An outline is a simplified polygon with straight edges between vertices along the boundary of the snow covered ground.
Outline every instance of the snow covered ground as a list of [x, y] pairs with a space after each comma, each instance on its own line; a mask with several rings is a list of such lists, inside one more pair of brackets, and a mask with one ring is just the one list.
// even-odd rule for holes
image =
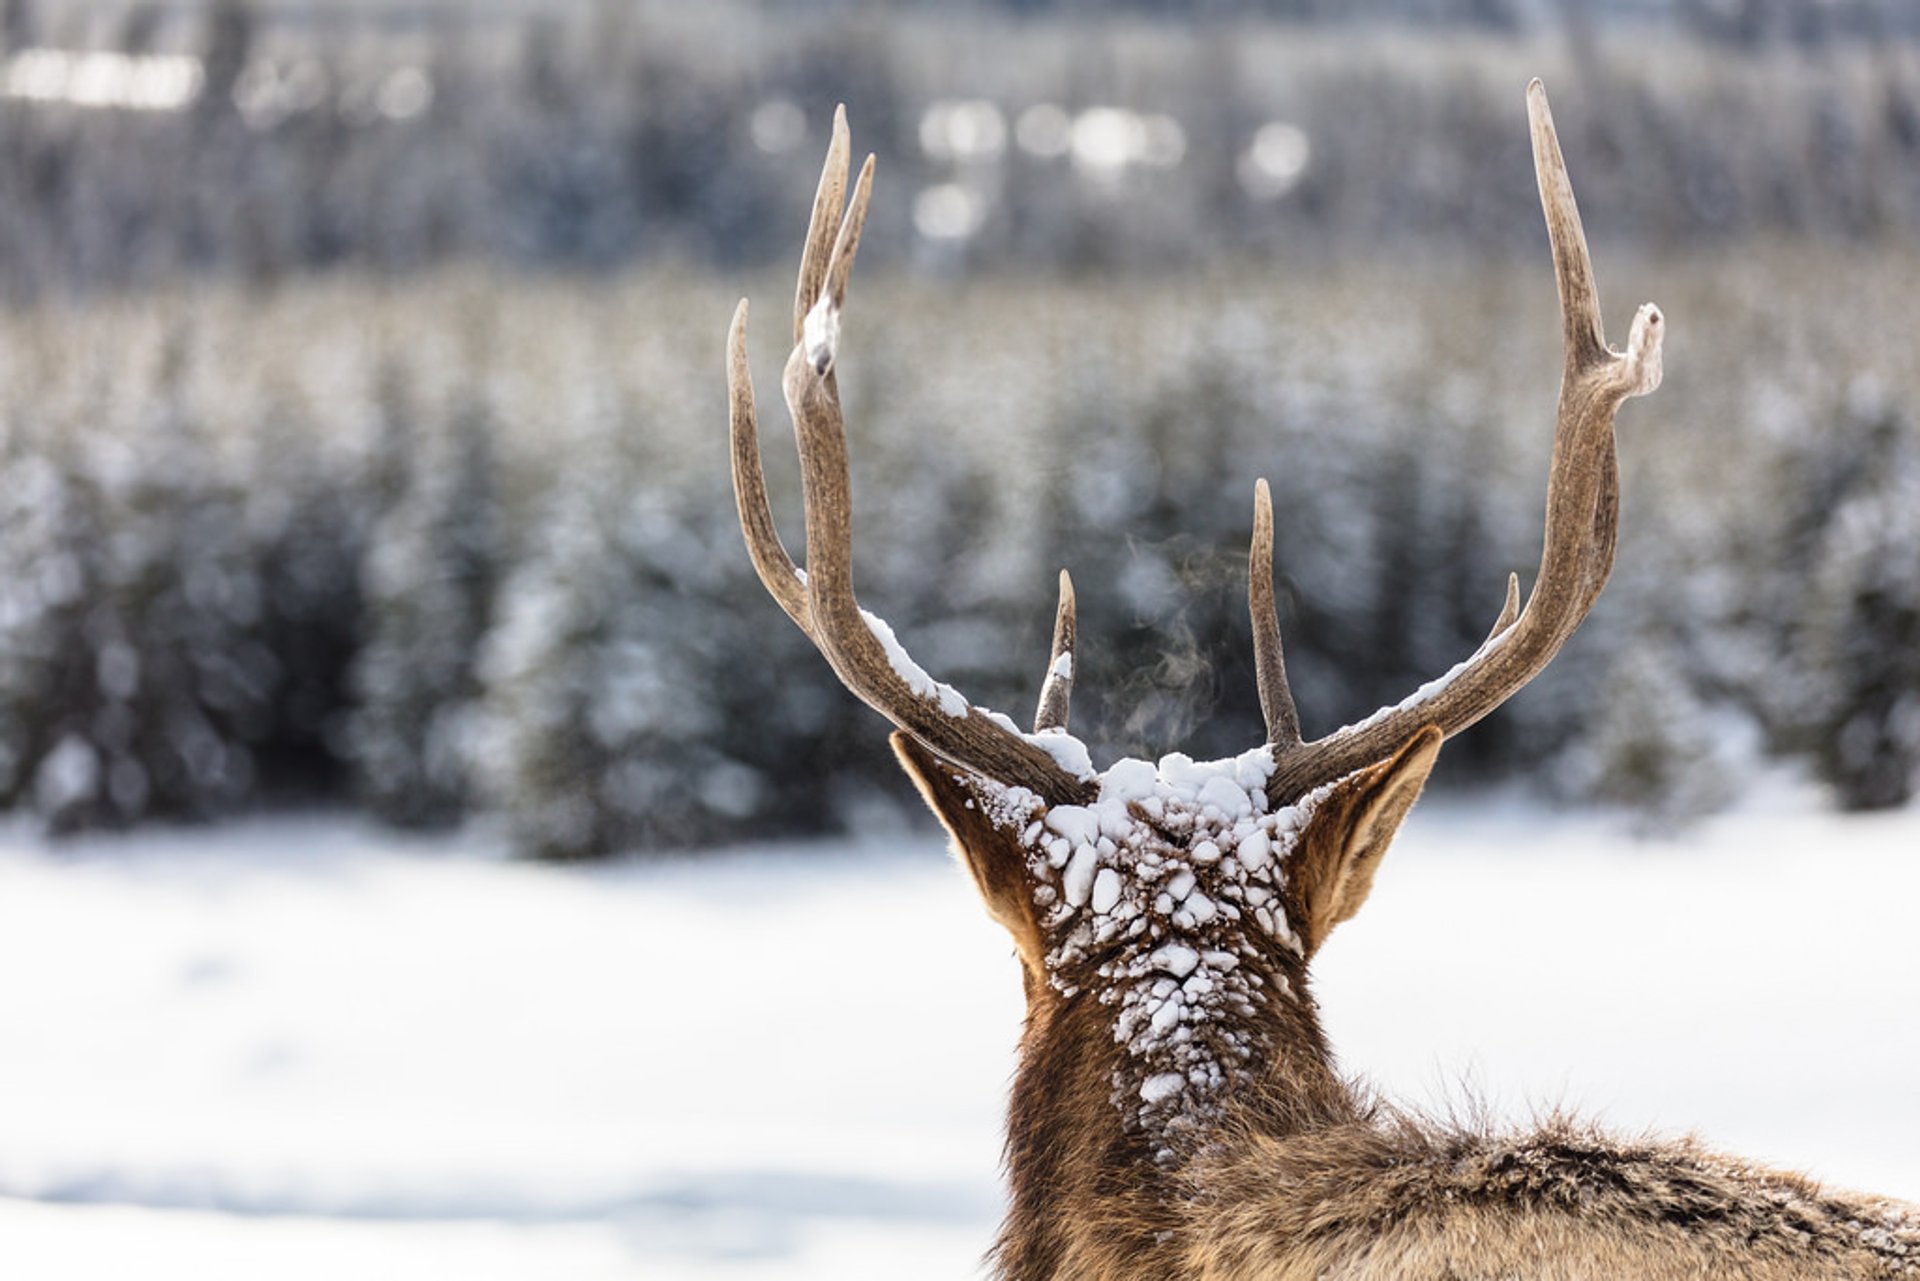
[[[968, 1277], [998, 1218], [998, 1124], [1021, 1004], [1009, 951], [933, 838], [892, 849], [815, 845], [746, 850], [693, 862], [579, 870], [509, 864], [483, 837], [411, 844], [337, 816], [85, 841], [50, 850], [18, 833], [0, 834], [0, 1275], [25, 1278], [549, 1278]], [[1801, 801], [1720, 819], [1678, 842], [1636, 842], [1603, 819], [1432, 801], [1406, 827], [1363, 914], [1335, 935], [1318, 965], [1326, 1020], [1346, 1065], [1415, 1100], [1485, 1098], [1506, 1116], [1565, 1103], [1629, 1129], [1694, 1127], [1717, 1144], [1850, 1184], [1920, 1199], [1920, 816], [1835, 817]]]

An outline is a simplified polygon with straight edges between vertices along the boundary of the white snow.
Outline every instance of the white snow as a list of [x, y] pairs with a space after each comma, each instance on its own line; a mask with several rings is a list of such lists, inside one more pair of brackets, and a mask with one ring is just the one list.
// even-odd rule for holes
[[1074, 848], [1060, 876], [1060, 891], [1068, 907], [1076, 910], [1088, 903], [1098, 867], [1098, 854], [1096, 846], [1083, 844]]
[[934, 700], [948, 717], [967, 716], [969, 703], [956, 689], [935, 679], [915, 662], [904, 648], [887, 621], [862, 608], [861, 615], [869, 629], [881, 644], [891, 667], [917, 696]]
[[1470, 655], [1444, 673], [1420, 686], [1396, 705], [1382, 707], [1358, 721], [1341, 729], [1341, 734], [1361, 731], [1390, 716], [1430, 702], [1444, 692], [1467, 671], [1490, 653], [1504, 644], [1512, 633], [1511, 623], [1509, 627], [1490, 637]]
[[[323, 818], [89, 840], [52, 849], [0, 829], [0, 1238], [7, 1276], [93, 1281], [129, 1276], [225, 1281], [259, 1278], [865, 1278], [974, 1276], [998, 1218], [1000, 1125], [1022, 1002], [1010, 946], [931, 835], [883, 855], [866, 847], [767, 847], [665, 866], [557, 870], [504, 863], [486, 840], [403, 843], [344, 819]], [[1850, 1185], [1920, 1200], [1920, 943], [1910, 919], [1920, 895], [1920, 813], [1839, 817], [1807, 806], [1728, 816], [1673, 842], [1637, 843], [1604, 820], [1427, 799], [1389, 854], [1369, 903], [1316, 958], [1317, 998], [1342, 1066], [1415, 1101], [1480, 1095], [1508, 1118], [1562, 1103], [1627, 1131], [1695, 1129], [1715, 1146]], [[1191, 973], [1232, 970], [1230, 953], [1203, 954]]]
[[1027, 741], [1047, 752], [1063, 770], [1076, 778], [1090, 780], [1096, 776], [1088, 750], [1083, 742], [1061, 729], [1047, 729], [1026, 736]]
[[[1177, 978], [1183, 978], [1192, 973], [1200, 961], [1200, 954], [1193, 949], [1182, 944], [1169, 944], [1155, 950], [1149, 957], [1149, 963], [1154, 970], [1172, 975]], [[1230, 953], [1215, 954], [1236, 960]]]
[[1021, 736], [1022, 732], [1012, 718], [1002, 713], [976, 705], [972, 709], [974, 714], [983, 716], [988, 720], [1007, 732], [1016, 736]]
[[1185, 1078], [1176, 1072], [1149, 1077], [1140, 1083], [1138, 1093], [1142, 1101], [1150, 1106], [1160, 1104], [1183, 1090], [1186, 1084]]
[[1073, 676], [1073, 656], [1071, 651], [1063, 651], [1055, 660], [1050, 670], [1052, 675], [1063, 680], [1071, 680]]
[[816, 373], [824, 375], [830, 368], [835, 358], [841, 327], [841, 309], [835, 305], [830, 292], [824, 292], [807, 313], [802, 323], [802, 337], [808, 361]]
[[1048, 811], [1044, 820], [1044, 827], [1065, 838], [1071, 845], [1092, 845], [1101, 833], [1099, 819], [1095, 812], [1087, 807], [1067, 805], [1056, 805]]
[[932, 838], [914, 840], [906, 857], [789, 846], [661, 867], [559, 870], [509, 863], [482, 837], [450, 844], [404, 842], [340, 817], [97, 839], [49, 848], [0, 826], [0, 1274], [10, 1278], [497, 1277], [961, 1277], [971, 1274], [998, 1217], [1001, 1092], [1022, 1002], [1005, 938]]

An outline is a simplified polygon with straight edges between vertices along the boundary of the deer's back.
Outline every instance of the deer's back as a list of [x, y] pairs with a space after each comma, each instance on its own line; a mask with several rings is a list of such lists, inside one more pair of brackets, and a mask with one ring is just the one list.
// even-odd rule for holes
[[1500, 1136], [1393, 1121], [1346, 1126], [1284, 1140], [1257, 1136], [1240, 1139], [1206, 1165], [1201, 1182], [1206, 1194], [1193, 1203], [1191, 1273], [1208, 1281], [1333, 1281], [1340, 1278], [1465, 1281], [1720, 1278], [1763, 1281], [1920, 1277], [1920, 1206], [1829, 1191], [1805, 1178], [1719, 1156], [1688, 1142], [1622, 1142], [1570, 1123], [1552, 1123], [1533, 1133]]

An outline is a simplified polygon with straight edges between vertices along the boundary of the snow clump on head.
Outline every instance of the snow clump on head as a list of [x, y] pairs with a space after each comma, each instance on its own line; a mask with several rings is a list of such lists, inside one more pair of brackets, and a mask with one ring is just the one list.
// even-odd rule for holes
[[[1155, 763], [1126, 758], [1099, 775], [1099, 796], [1089, 804], [1046, 807], [1030, 792], [1008, 789], [987, 806], [988, 817], [1019, 835], [1048, 944], [1045, 962], [1049, 984], [1069, 998], [1088, 986], [1102, 1004], [1115, 1007], [1114, 1038], [1127, 1051], [1114, 1079], [1113, 1102], [1172, 1159], [1181, 1134], [1204, 1132], [1228, 1083], [1246, 1078], [1263, 1051], [1258, 1010], [1287, 979], [1258, 963], [1277, 947], [1300, 957], [1304, 950], [1283, 909], [1284, 863], [1325, 789], [1290, 807], [1270, 811], [1265, 789], [1275, 761], [1265, 746], [1224, 761], [1198, 763], [1176, 752]], [[1068, 736], [1055, 730], [1044, 735], [1057, 758], [1071, 753]]]

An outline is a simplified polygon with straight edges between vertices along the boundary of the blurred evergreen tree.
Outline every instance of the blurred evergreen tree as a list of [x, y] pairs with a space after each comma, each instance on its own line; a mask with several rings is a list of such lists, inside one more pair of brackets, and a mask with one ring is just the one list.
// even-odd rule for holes
[[267, 724], [255, 749], [263, 794], [279, 799], [305, 799], [339, 794], [344, 780], [343, 716], [350, 704], [349, 671], [366, 629], [360, 575], [369, 529], [384, 507], [377, 484], [354, 456], [325, 449], [310, 406], [283, 388], [262, 405], [244, 506], [250, 552], [260, 586], [258, 633], [275, 666]]
[[1817, 541], [1805, 608], [1796, 639], [1814, 673], [1811, 719], [1820, 771], [1837, 788], [1842, 804], [1851, 809], [1878, 809], [1906, 804], [1920, 784], [1920, 435], [1909, 421], [1882, 406], [1866, 426], [1858, 483], [1831, 509]]
[[1578, 733], [1553, 758], [1554, 785], [1564, 794], [1583, 802], [1597, 801], [1626, 808], [1645, 831], [1656, 832], [1719, 810], [1739, 793], [1741, 752], [1752, 736], [1734, 730], [1731, 710], [1717, 716], [1704, 704], [1679, 648], [1654, 625], [1622, 637], [1616, 628], [1607, 657], [1591, 664], [1598, 676]]
[[61, 810], [98, 801], [102, 767], [87, 732], [86, 711], [92, 704], [97, 668], [86, 636], [87, 616], [99, 590], [101, 534], [98, 499], [74, 457], [74, 437], [61, 431], [16, 430], [9, 436], [4, 462], [7, 484], [0, 487], [0, 803], [29, 810]]
[[203, 817], [231, 811], [250, 796], [257, 777], [250, 743], [266, 731], [276, 662], [257, 636], [260, 589], [243, 530], [237, 496], [178, 396], [183, 354], [170, 346], [151, 405], [134, 428], [107, 429], [97, 422], [65, 424], [37, 457], [20, 460], [21, 497], [33, 505], [8, 512], [6, 554], [24, 558], [6, 632], [6, 754], [12, 795], [56, 832], [154, 817]]
[[481, 670], [487, 689], [487, 731], [481, 753], [489, 795], [508, 820], [517, 848], [542, 859], [570, 859], [697, 840], [704, 795], [734, 781], [738, 809], [751, 813], [756, 782], [748, 773], [720, 774], [720, 784], [708, 783], [717, 712], [699, 667], [701, 636], [682, 637], [676, 646], [662, 633], [698, 625], [698, 613], [675, 595], [663, 547], [639, 539], [640, 521], [658, 521], [653, 533], [670, 534], [674, 518], [657, 507], [667, 498], [658, 491], [633, 493], [613, 454], [592, 450], [568, 463], [547, 502], [529, 555], [505, 586], [503, 611], [485, 647]]
[[475, 665], [504, 557], [493, 453], [493, 425], [482, 405], [466, 404], [444, 431], [428, 437], [407, 490], [372, 528], [361, 573], [366, 632], [353, 663], [351, 686], [355, 705], [345, 739], [364, 803], [379, 817], [405, 827], [452, 824], [464, 815], [468, 799], [468, 754], [478, 693]]

